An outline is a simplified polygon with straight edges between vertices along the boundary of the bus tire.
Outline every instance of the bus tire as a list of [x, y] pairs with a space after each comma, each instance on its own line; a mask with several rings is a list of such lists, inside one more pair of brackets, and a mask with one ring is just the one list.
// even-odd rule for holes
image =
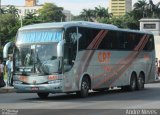
[[128, 91], [129, 90], [129, 86], [122, 86], [121, 89], [123, 91]]
[[144, 89], [144, 82], [145, 84], [144, 76], [141, 72], [140, 74], [137, 81], [137, 90], [141, 90]]
[[136, 90], [137, 86], [137, 78], [135, 73], [132, 73], [130, 81], [129, 90], [129, 91], [133, 91]]
[[77, 95], [83, 98], [88, 96], [89, 90], [89, 85], [90, 87], [89, 81], [87, 77], [85, 77], [82, 79], [81, 86], [81, 90], [75, 93], [77, 94]]
[[38, 98], [45, 99], [48, 97], [49, 93], [38, 93], [36, 94], [40, 97]]

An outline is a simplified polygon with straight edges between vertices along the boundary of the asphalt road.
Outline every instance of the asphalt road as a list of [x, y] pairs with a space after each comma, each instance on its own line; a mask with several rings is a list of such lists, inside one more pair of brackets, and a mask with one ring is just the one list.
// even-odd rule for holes
[[142, 112], [141, 110], [143, 109], [147, 109], [152, 110], [148, 112], [153, 112], [153, 115], [157, 115], [160, 114], [159, 109], [160, 111], [160, 83], [152, 83], [154, 84], [149, 84], [145, 85], [145, 89], [141, 91], [127, 92], [125, 92], [119, 89], [112, 90], [107, 92], [99, 93], [101, 92], [91, 92], [88, 98], [80, 98], [73, 94], [65, 95], [67, 94], [50, 94], [48, 98], [48, 99], [43, 100], [38, 98], [39, 97], [35, 94], [26, 94], [20, 93], [22, 94], [12, 93], [0, 94], [0, 107], [1, 111], [0, 114], [4, 115], [6, 115], [1, 113], [6, 112], [14, 112], [18, 111], [17, 113], [25, 115], [29, 114], [32, 115], [36, 115], [34, 114], [41, 115], [49, 115], [53, 110], [55, 114], [56, 115], [60, 112], [65, 115], [68, 111], [68, 115], [72, 114], [81, 115], [89, 114], [94, 115], [101, 115], [106, 114], [106, 112], [111, 114], [115, 113], [120, 115], [127, 114], [128, 110], [134, 110], [134, 109], [138, 110], [140, 109], [140, 111], [135, 111], [138, 112]]

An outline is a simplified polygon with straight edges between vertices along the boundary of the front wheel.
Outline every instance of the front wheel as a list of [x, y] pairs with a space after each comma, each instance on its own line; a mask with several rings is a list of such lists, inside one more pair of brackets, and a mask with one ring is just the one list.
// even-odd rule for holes
[[79, 96], [82, 97], [83, 97], [83, 98], [88, 96], [89, 90], [89, 82], [87, 78], [83, 78], [81, 84], [81, 90], [75, 93]]
[[49, 93], [38, 93], [36, 94], [40, 97], [38, 98], [45, 99], [48, 97]]

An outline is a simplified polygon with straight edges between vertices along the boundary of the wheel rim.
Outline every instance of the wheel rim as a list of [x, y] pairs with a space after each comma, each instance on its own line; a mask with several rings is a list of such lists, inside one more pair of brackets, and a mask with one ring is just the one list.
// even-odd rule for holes
[[144, 86], [144, 81], [142, 77], [140, 77], [138, 81], [139, 81], [138, 84], [139, 82], [138, 86], [139, 84], [139, 89], [142, 89]]
[[133, 91], [136, 87], [136, 80], [134, 76], [131, 81], [131, 87]]
[[83, 81], [82, 84], [82, 90], [85, 95], [89, 95], [88, 94], [89, 87], [87, 82], [85, 81]]

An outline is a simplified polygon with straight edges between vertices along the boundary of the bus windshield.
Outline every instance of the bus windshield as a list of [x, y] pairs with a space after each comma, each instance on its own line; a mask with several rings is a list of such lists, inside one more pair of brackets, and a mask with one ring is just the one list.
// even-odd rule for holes
[[57, 46], [58, 42], [56, 43], [32, 45], [22, 45], [17, 47], [15, 53], [15, 59], [16, 57], [15, 64], [17, 72], [20, 72], [28, 74], [29, 73], [36, 73], [40, 74], [47, 75], [54, 73], [57, 73], [61, 71], [60, 60], [57, 56]]
[[62, 40], [63, 36], [63, 30], [61, 29], [37, 29], [33, 30], [20, 30], [18, 33], [16, 43], [17, 49], [16, 47], [15, 54], [15, 64], [16, 70], [17, 72], [21, 72], [25, 74], [33, 73], [48, 74], [56, 73], [60, 71], [60, 59], [58, 59], [57, 54], [57, 44]]

